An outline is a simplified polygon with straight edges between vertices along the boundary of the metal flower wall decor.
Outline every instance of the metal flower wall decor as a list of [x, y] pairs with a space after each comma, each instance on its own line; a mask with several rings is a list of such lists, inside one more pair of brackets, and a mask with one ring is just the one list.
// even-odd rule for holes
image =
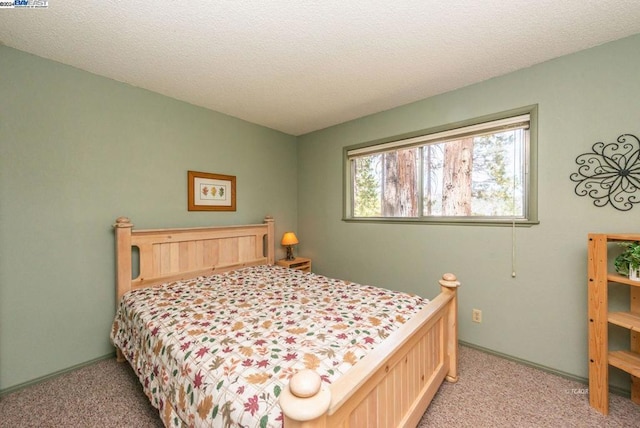
[[616, 142], [609, 143], [597, 142], [592, 147], [593, 152], [579, 155], [575, 160], [579, 167], [577, 173], [572, 173], [570, 179], [577, 183], [575, 193], [579, 196], [588, 196], [594, 199], [594, 205], [602, 207], [608, 204], [621, 211], [627, 211], [632, 209], [634, 204], [640, 203], [640, 140], [633, 134], [623, 134], [618, 137]]

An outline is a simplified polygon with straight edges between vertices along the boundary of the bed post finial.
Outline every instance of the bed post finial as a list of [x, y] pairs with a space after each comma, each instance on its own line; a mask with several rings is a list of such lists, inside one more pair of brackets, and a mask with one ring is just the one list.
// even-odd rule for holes
[[113, 227], [118, 228], [132, 228], [133, 226], [129, 218], [122, 216], [124, 217], [119, 217], [117, 218]]
[[446, 273], [444, 274], [443, 274], [442, 278], [439, 282], [441, 286], [445, 287], [450, 290], [456, 290], [456, 288], [460, 286], [460, 282], [458, 281], [457, 280], [456, 275], [452, 273]]
[[326, 387], [322, 387], [322, 381], [319, 375], [313, 370], [306, 369], [300, 371], [292, 376], [288, 384], [282, 392], [279, 401], [280, 405], [285, 417], [285, 426], [288, 428], [293, 428], [305, 426], [310, 423], [313, 426], [323, 427], [326, 423], [325, 421], [326, 413], [330, 406], [331, 400], [331, 393]]
[[440, 282], [442, 293], [447, 293], [452, 295], [448, 312], [447, 320], [448, 326], [448, 331], [447, 350], [449, 358], [449, 370], [446, 376], [446, 380], [450, 382], [457, 382], [458, 378], [457, 370], [458, 360], [458, 340], [457, 317], [457, 290], [460, 284], [456, 277], [453, 273], [444, 273]]

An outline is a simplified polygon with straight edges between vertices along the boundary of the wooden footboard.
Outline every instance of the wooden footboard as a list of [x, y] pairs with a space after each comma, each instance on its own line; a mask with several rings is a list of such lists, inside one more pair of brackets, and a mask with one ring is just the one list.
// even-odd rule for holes
[[444, 379], [453, 382], [457, 380], [457, 291], [459, 283], [453, 274], [445, 274], [440, 282], [442, 292], [418, 314], [390, 336], [384, 343], [366, 356], [348, 372], [329, 387], [322, 386], [319, 376], [314, 371], [306, 370], [294, 375], [279, 399], [284, 415], [286, 428], [357, 427], [415, 427]]

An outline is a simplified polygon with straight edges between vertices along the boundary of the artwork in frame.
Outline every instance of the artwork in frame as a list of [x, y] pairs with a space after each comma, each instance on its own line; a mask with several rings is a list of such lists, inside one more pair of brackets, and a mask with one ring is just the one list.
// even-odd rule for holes
[[188, 211], [236, 211], [236, 176], [191, 171], [188, 171]]

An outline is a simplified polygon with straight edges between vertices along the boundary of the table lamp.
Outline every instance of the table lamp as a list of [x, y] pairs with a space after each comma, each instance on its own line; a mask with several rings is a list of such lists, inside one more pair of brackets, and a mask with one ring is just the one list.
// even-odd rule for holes
[[294, 232], [285, 232], [282, 238], [281, 245], [285, 246], [287, 250], [286, 260], [294, 260], [295, 258], [292, 251], [292, 246], [298, 244], [299, 242]]

